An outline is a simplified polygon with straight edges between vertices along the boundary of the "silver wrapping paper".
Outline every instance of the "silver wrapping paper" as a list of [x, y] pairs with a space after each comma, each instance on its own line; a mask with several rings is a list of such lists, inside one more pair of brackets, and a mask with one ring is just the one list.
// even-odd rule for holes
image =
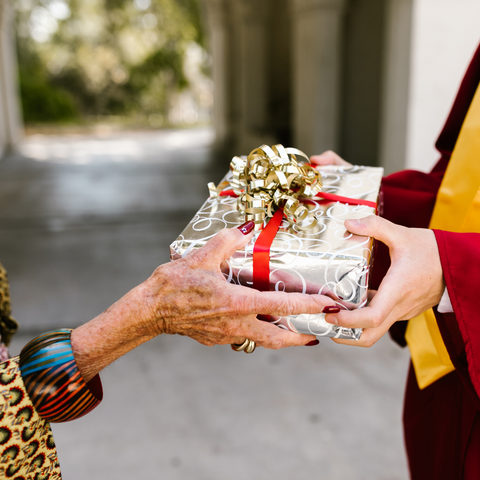
[[[357, 219], [377, 213], [373, 207], [349, 205], [345, 203], [327, 201], [319, 199], [303, 202], [316, 216], [318, 224], [312, 231], [302, 232], [284, 219], [272, 245], [270, 253], [270, 290], [276, 291], [296, 292], [327, 295], [333, 299], [340, 308], [354, 309], [366, 306], [370, 264], [372, 260], [373, 239], [350, 234], [344, 227], [345, 219]], [[208, 199], [182, 233], [170, 246], [171, 259], [175, 260], [202, 246], [220, 230], [240, 226], [245, 220], [236, 208], [237, 198], [224, 196], [216, 199]], [[329, 166], [320, 168], [324, 182], [323, 192], [353, 198], [378, 202], [380, 184], [383, 173], [383, 168], [358, 166], [346, 167]], [[280, 327], [299, 333], [313, 334], [319, 337], [332, 337], [346, 339], [360, 339], [361, 330], [344, 328], [325, 323], [325, 314], [305, 315], [284, 317], [272, 317], [271, 321]], [[229, 259], [224, 275], [229, 282], [252, 287], [253, 261], [253, 246], [260, 232], [257, 232], [251, 242], [242, 250], [237, 252]], [[229, 172], [224, 179], [228, 180], [231, 176]]]

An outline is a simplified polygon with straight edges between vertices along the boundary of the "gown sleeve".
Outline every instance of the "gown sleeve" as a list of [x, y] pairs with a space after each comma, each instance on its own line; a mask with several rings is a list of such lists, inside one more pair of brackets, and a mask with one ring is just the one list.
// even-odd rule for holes
[[453, 313], [440, 314], [437, 310], [436, 317], [441, 333], [453, 364], [465, 384], [472, 394], [476, 403], [480, 408], [480, 316], [478, 306], [478, 302], [480, 279], [480, 233], [458, 233], [435, 230], [446, 286], [448, 290], [453, 309]]

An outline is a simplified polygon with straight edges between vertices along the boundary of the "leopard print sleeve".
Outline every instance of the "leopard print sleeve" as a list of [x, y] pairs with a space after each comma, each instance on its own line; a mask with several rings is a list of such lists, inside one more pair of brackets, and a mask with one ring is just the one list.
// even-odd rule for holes
[[[15, 332], [18, 330], [18, 322], [12, 317], [9, 286], [8, 282], [7, 273], [0, 262], [0, 329], [1, 341], [7, 348]], [[1, 354], [6, 355], [6, 348], [0, 353], [0, 361], [4, 361], [8, 358], [2, 358]]]
[[57, 453], [49, 422], [40, 416], [32, 404], [24, 384], [19, 366], [19, 358], [16, 357], [0, 364], [0, 478], [7, 478], [27, 480], [61, 480], [61, 476]]

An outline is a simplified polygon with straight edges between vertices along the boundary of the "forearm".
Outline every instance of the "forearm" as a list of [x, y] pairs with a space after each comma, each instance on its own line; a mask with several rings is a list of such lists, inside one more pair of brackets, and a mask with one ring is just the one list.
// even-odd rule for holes
[[220, 269], [221, 264], [250, 240], [252, 236], [237, 229], [226, 229], [219, 233], [202, 248], [184, 258], [157, 268], [147, 280], [127, 294], [96, 318], [74, 330], [71, 336], [72, 349], [79, 371], [87, 382], [108, 365], [124, 354], [160, 334], [175, 334], [188, 336], [206, 345], [242, 343], [247, 339], [255, 341], [258, 346], [275, 349], [306, 344], [312, 341], [312, 335], [300, 335], [280, 329], [276, 326], [257, 319], [257, 314], [281, 316], [304, 313], [315, 314], [322, 312], [325, 306], [333, 306], [335, 301], [320, 295], [307, 295], [278, 292], [259, 292], [250, 288], [227, 283]]
[[86, 383], [107, 366], [126, 353], [154, 337], [159, 331], [152, 333], [151, 326], [148, 321], [148, 302], [144, 302], [145, 288], [143, 284], [132, 290], [96, 318], [79, 327], [72, 332], [71, 339], [73, 353], [79, 370]]

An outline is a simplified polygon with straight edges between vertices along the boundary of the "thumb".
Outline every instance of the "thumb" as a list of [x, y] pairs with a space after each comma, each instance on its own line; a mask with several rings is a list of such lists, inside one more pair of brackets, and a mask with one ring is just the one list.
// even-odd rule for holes
[[192, 254], [192, 259], [200, 263], [204, 262], [218, 266], [224, 261], [231, 257], [237, 251], [244, 247], [251, 239], [253, 235], [254, 222], [249, 222], [236, 228], [227, 228], [220, 231], [201, 248], [196, 251]]
[[399, 230], [406, 228], [395, 224], [375, 215], [371, 215], [364, 218], [356, 220], [345, 220], [345, 226], [347, 230], [356, 235], [372, 237], [384, 243], [389, 247], [398, 236]]

